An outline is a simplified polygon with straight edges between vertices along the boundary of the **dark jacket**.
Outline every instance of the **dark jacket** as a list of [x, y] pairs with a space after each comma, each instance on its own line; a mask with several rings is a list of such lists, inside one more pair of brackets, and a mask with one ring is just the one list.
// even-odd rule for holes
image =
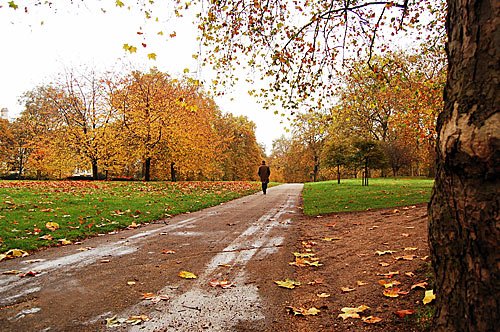
[[258, 174], [262, 182], [268, 183], [269, 182], [270, 170], [269, 166], [265, 165], [262, 165], [259, 167]]

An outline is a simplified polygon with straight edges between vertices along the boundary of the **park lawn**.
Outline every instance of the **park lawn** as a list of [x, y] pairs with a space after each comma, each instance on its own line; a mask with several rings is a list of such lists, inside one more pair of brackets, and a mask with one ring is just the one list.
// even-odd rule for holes
[[[0, 181], [0, 254], [13, 249], [28, 251], [48, 246], [61, 245], [64, 239], [73, 242], [92, 236], [111, 232], [128, 227], [135, 228], [139, 224], [163, 219], [170, 216], [199, 210], [259, 191], [260, 183], [254, 182], [136, 182], [68, 181]], [[50, 222], [56, 223], [58, 228], [50, 231]]]
[[341, 185], [334, 181], [330, 181], [311, 183], [306, 183], [303, 191], [304, 211], [305, 215], [317, 215], [340, 212], [355, 211], [363, 211], [369, 209], [383, 208], [405, 206], [428, 202], [430, 198], [432, 187], [434, 182], [432, 179], [412, 178], [374, 178], [369, 180], [369, 186], [366, 187], [362, 186], [361, 179], [351, 179], [341, 180]]

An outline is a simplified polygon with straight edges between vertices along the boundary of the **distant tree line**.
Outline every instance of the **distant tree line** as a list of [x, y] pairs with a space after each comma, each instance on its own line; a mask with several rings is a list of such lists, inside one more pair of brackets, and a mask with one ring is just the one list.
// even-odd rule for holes
[[190, 78], [176, 79], [154, 68], [147, 72], [134, 71], [122, 76], [115, 74], [99, 74], [92, 70], [77, 71], [73, 70], [59, 76], [54, 82], [37, 87], [25, 93], [21, 98], [24, 108], [20, 116], [13, 121], [0, 120], [0, 176], [14, 178], [60, 179], [77, 175], [86, 170], [93, 179], [127, 179], [162, 180], [175, 178], [179, 180], [256, 180], [255, 167], [264, 154], [263, 148], [257, 144], [255, 133], [255, 124], [245, 117], [222, 113], [212, 98], [205, 93], [199, 82]]

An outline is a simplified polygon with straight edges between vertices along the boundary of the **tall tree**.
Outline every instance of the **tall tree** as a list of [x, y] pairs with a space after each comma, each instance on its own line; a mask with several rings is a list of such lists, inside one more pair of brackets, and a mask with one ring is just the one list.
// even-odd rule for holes
[[499, 301], [500, 295], [499, 206], [500, 124], [498, 83], [500, 79], [500, 40], [499, 36], [500, 2], [493, 0], [448, 0], [447, 32], [448, 77], [444, 95], [445, 107], [438, 120], [437, 169], [435, 184], [429, 209], [429, 235], [433, 266], [436, 272], [437, 310], [434, 321], [434, 331], [497, 331], [500, 318]]

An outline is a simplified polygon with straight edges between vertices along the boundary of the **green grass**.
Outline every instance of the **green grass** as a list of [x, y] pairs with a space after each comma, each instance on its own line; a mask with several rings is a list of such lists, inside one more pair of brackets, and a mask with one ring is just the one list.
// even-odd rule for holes
[[400, 179], [392, 178], [374, 178], [369, 180], [369, 186], [365, 187], [361, 186], [361, 179], [354, 179], [342, 180], [340, 185], [335, 181], [331, 181], [312, 183], [306, 183], [303, 191], [304, 213], [308, 215], [316, 215], [339, 212], [355, 211], [411, 205], [428, 202], [429, 200], [433, 184], [433, 180], [429, 179], [424, 179], [404, 178]]
[[[41, 247], [57, 245], [60, 239], [75, 241], [99, 234], [103, 234], [132, 225], [159, 220], [172, 215], [195, 211], [259, 191], [261, 183], [255, 182], [179, 182], [175, 183], [165, 182], [97, 182], [75, 181], [0, 181], [0, 253], [13, 249], [34, 250]], [[46, 222], [56, 222], [60, 228], [51, 232], [46, 226]], [[52, 236], [52, 240], [40, 239], [44, 236]]]

